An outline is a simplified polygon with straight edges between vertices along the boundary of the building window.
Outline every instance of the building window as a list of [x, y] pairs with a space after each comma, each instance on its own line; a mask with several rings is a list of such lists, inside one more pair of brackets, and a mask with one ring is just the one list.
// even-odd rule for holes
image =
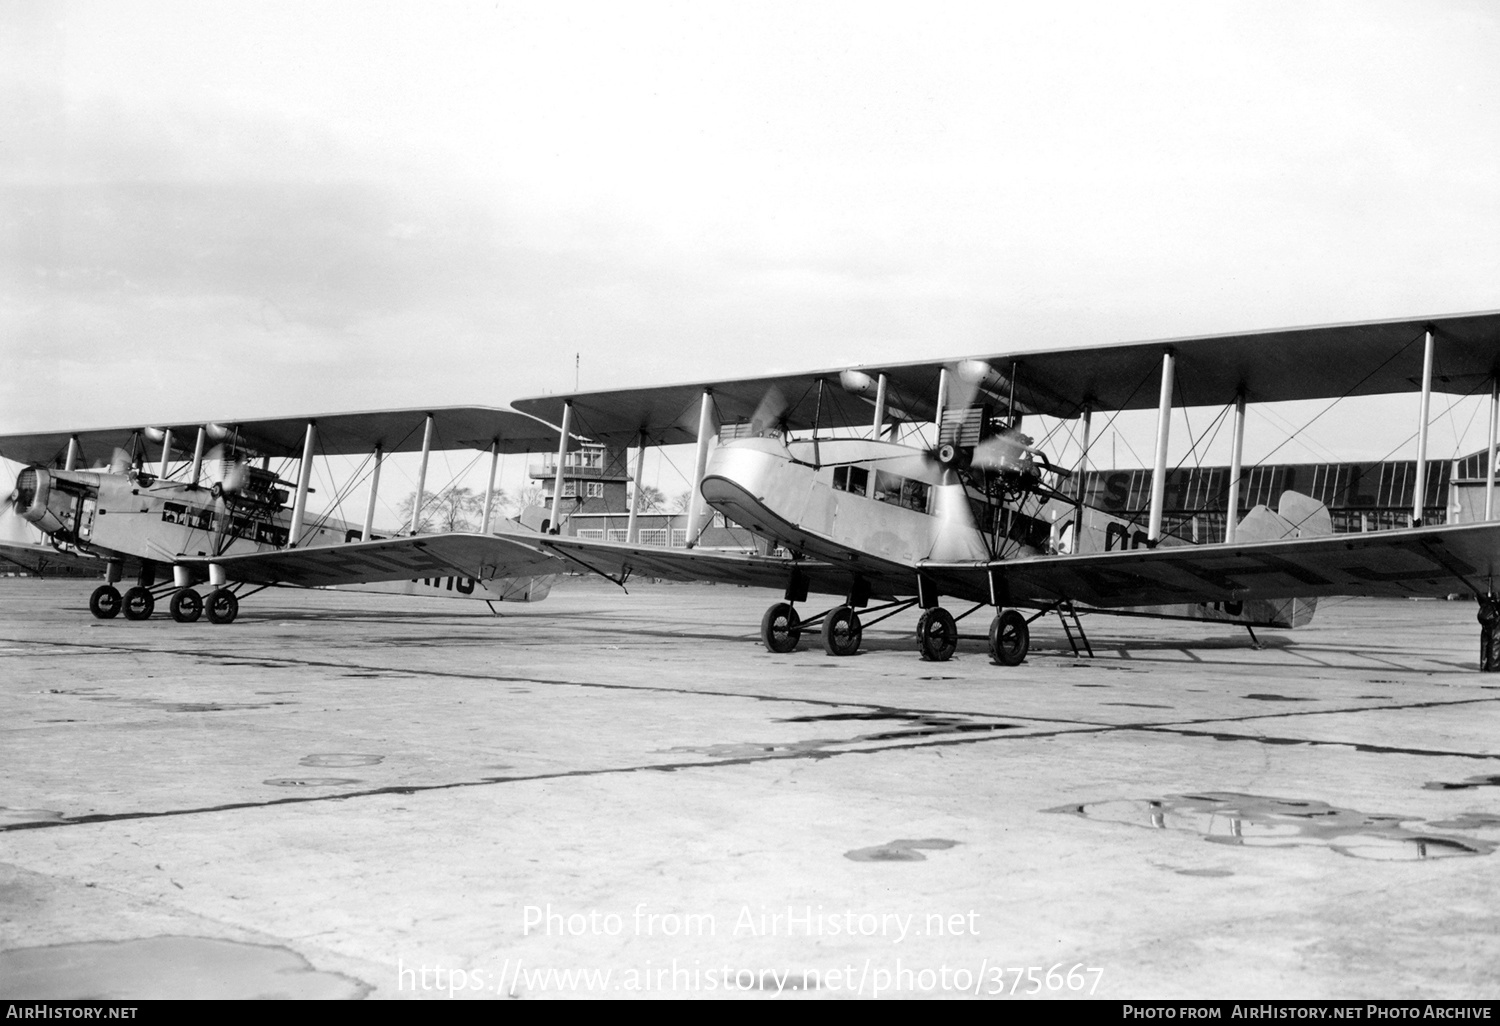
[[667, 547], [667, 531], [663, 529], [640, 529], [639, 534], [639, 544], [647, 546]]
[[581, 529], [576, 532], [576, 537], [580, 539], [595, 540], [604, 540], [605, 533], [603, 529]]
[[563, 497], [568, 498], [577, 497], [577, 482], [573, 480], [565, 479], [563, 483]]
[[604, 487], [602, 482], [586, 482], [585, 489], [585, 494], [587, 498], [602, 498], [604, 494]]
[[607, 532], [607, 539], [612, 542], [625, 542], [629, 533], [624, 529], [609, 529]]
[[686, 529], [673, 529], [671, 532], [671, 547], [685, 547], [688, 533]]

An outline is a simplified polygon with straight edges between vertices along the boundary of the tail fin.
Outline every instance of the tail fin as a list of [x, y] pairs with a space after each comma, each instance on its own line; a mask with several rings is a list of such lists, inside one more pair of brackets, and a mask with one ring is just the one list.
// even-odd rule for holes
[[[1289, 490], [1281, 494], [1276, 512], [1262, 505], [1254, 508], [1237, 525], [1236, 542], [1276, 541], [1288, 538], [1325, 536], [1333, 533], [1331, 516], [1325, 504], [1304, 494]], [[1316, 598], [1294, 598], [1281, 600], [1262, 600], [1246, 603], [1247, 614], [1254, 607], [1254, 619], [1289, 628], [1299, 627], [1311, 622], [1316, 608]]]

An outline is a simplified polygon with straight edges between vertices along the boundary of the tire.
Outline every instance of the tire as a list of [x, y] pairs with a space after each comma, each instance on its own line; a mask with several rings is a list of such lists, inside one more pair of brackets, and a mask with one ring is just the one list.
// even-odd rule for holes
[[144, 587], [137, 586], [130, 589], [124, 594], [123, 601], [124, 614], [127, 620], [140, 621], [148, 619], [154, 610], [154, 598], [150, 591]]
[[103, 585], [95, 590], [92, 594], [89, 603], [90, 612], [96, 619], [111, 619], [118, 615], [123, 605], [123, 601], [120, 592], [111, 585]]
[[844, 604], [829, 612], [823, 622], [822, 633], [824, 647], [827, 654], [841, 657], [854, 655], [858, 650], [862, 635], [862, 627], [857, 613], [853, 607]]
[[169, 611], [174, 621], [181, 623], [189, 623], [196, 622], [202, 614], [204, 609], [204, 602], [202, 596], [195, 590], [188, 588], [175, 592], [169, 602]]
[[941, 662], [949, 660], [957, 649], [958, 633], [955, 620], [948, 611], [940, 607], [934, 607], [923, 611], [917, 623], [917, 636], [921, 658], [926, 661]]
[[238, 610], [238, 601], [235, 595], [227, 589], [220, 588], [210, 593], [205, 602], [205, 611], [210, 622], [216, 624], [229, 624], [235, 620]]
[[1029, 650], [1029, 626], [1024, 616], [1015, 610], [1003, 610], [993, 621], [990, 631], [990, 649], [993, 660], [998, 664], [1008, 666], [1018, 665], [1025, 659]]
[[797, 647], [801, 637], [800, 618], [790, 603], [783, 602], [772, 605], [766, 612], [761, 623], [761, 638], [766, 648], [771, 652], [780, 654], [789, 653]]

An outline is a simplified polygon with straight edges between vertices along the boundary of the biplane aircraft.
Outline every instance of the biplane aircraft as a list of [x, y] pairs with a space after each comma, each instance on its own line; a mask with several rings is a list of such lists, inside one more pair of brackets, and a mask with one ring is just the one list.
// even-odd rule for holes
[[[535, 533], [492, 517], [490, 495], [485, 497], [483, 530], [492, 544], [478, 549], [470, 533], [384, 539], [373, 531], [381, 467], [390, 454], [421, 452], [416, 494], [423, 495], [429, 456], [435, 447], [484, 449], [491, 453], [490, 492], [499, 455], [553, 448], [557, 430], [513, 411], [478, 408], [441, 408], [5, 436], [0, 438], [0, 456], [24, 464], [8, 499], [10, 511], [45, 534], [47, 543], [0, 542], [0, 561], [30, 569], [58, 560], [101, 564], [105, 581], [88, 600], [95, 618], [149, 619], [159, 598], [167, 598], [171, 617], [178, 622], [230, 623], [237, 617], [240, 598], [255, 586], [385, 585], [392, 591], [437, 593], [489, 601], [531, 601], [546, 597], [558, 560], [501, 540]], [[307, 512], [315, 457], [363, 455], [369, 495], [363, 525]], [[272, 460], [292, 460], [295, 480], [284, 480], [271, 466]], [[129, 575], [136, 583], [122, 594], [115, 585]], [[413, 503], [412, 534], [417, 532], [420, 503]], [[504, 551], [503, 567], [494, 563], [494, 549]]]
[[[209, 424], [165, 429], [196, 442], [186, 470], [164, 482], [173, 442], [163, 436], [162, 474], [151, 476], [138, 459], [100, 471], [77, 471], [82, 445], [118, 444], [95, 433], [0, 436], [0, 455], [30, 463], [12, 495], [16, 509], [60, 547], [102, 556], [110, 578], [91, 603], [96, 615], [148, 615], [155, 596], [170, 594], [175, 619], [194, 619], [193, 584], [209, 582], [209, 619], [232, 620], [237, 588], [266, 585], [312, 586], [449, 577], [482, 581], [540, 577], [579, 567], [625, 584], [633, 575], [771, 586], [785, 592], [763, 615], [760, 638], [771, 651], [788, 652], [816, 627], [831, 656], [857, 652], [864, 626], [918, 606], [917, 646], [924, 659], [947, 660], [957, 648], [957, 621], [983, 608], [995, 611], [987, 634], [996, 663], [1017, 665], [1029, 651], [1030, 623], [1053, 612], [1082, 644], [1080, 612], [1108, 612], [1273, 627], [1304, 625], [1322, 596], [1413, 597], [1468, 592], [1478, 600], [1482, 670], [1500, 670], [1499, 522], [1494, 521], [1494, 464], [1489, 460], [1484, 523], [1423, 525], [1428, 426], [1433, 393], [1491, 393], [1489, 454], [1500, 440], [1500, 313], [1493, 312], [850, 368], [721, 382], [566, 394], [519, 400], [514, 411], [401, 411], [238, 423], [237, 445], [301, 459], [290, 516], [285, 485], [265, 468], [204, 489], [199, 479], [204, 446], [222, 431]], [[456, 446], [498, 452], [540, 449], [542, 437], [556, 438], [558, 457], [550, 525], [560, 523], [564, 457], [576, 438], [636, 445], [638, 468], [647, 445], [693, 444], [696, 451], [689, 521], [697, 529], [708, 506], [765, 538], [765, 551], [752, 553], [654, 547], [637, 543], [635, 505], [623, 543], [529, 532], [412, 535], [379, 540], [345, 525], [307, 531], [307, 475], [317, 440], [332, 428], [351, 429], [337, 451], [379, 453], [410, 442], [413, 420], [424, 421], [424, 464], [436, 421], [457, 420], [446, 436]], [[1418, 454], [1411, 529], [1334, 535], [1324, 505], [1292, 491], [1239, 517], [1245, 411], [1250, 403], [1416, 393]], [[1171, 414], [1176, 405], [1222, 406], [1235, 428], [1223, 541], [1197, 545], [1167, 529], [1163, 513]], [[1081, 488], [1067, 486], [1088, 467], [1092, 418], [1099, 413], [1157, 409], [1150, 510], [1140, 525], [1089, 505]], [[1076, 467], [1059, 467], [1024, 430], [1034, 417], [1076, 427], [1082, 454]], [[836, 596], [835, 605], [807, 616], [796, 610], [813, 593]], [[128, 568], [141, 574], [138, 586], [118, 600], [108, 593]], [[922, 424], [937, 432], [924, 442], [900, 431]], [[972, 605], [955, 617], [945, 599]], [[154, 584], [162, 567], [171, 567], [171, 583]]]
[[[920, 607], [916, 641], [924, 659], [946, 660], [956, 648], [957, 620], [985, 607], [995, 611], [988, 635], [994, 661], [1011, 666], [1026, 658], [1031, 621], [1057, 611], [1071, 641], [1082, 640], [1078, 611], [1111, 612], [1289, 628], [1308, 622], [1317, 597], [1339, 595], [1407, 597], [1469, 592], [1479, 601], [1482, 670], [1500, 669], [1500, 599], [1493, 582], [1500, 563], [1500, 523], [1494, 522], [1494, 460], [1489, 460], [1484, 523], [1423, 525], [1428, 429], [1433, 392], [1491, 394], [1489, 454], [1495, 452], [1500, 421], [1500, 313], [1493, 312], [979, 357], [675, 386], [554, 395], [517, 401], [514, 408], [599, 441], [697, 445], [690, 530], [701, 523], [702, 502], [791, 553], [779, 560], [566, 538], [548, 538], [542, 546], [623, 581], [630, 573], [732, 580], [780, 576], [785, 598], [765, 611], [760, 633], [767, 649], [789, 652], [815, 626], [832, 656], [856, 652], [866, 617]], [[1283, 494], [1275, 511], [1260, 506], [1238, 518], [1246, 404], [1417, 393], [1417, 480], [1411, 529], [1336, 536], [1324, 505], [1294, 491]], [[1196, 406], [1222, 405], [1234, 418], [1224, 541], [1195, 545], [1164, 530], [1163, 513], [1171, 412], [1189, 399]], [[1140, 525], [1085, 505], [1081, 488], [1066, 491], [1066, 480], [1087, 468], [1093, 415], [1154, 407], [1158, 411], [1149, 515]], [[1082, 437], [1080, 466], [1058, 468], [1022, 429], [1036, 414], [1072, 423]], [[894, 426], [924, 422], [936, 426], [936, 437], [919, 444], [894, 440]], [[812, 592], [831, 593], [843, 600], [808, 617], [795, 609]], [[973, 605], [957, 617], [942, 606], [945, 598]]]

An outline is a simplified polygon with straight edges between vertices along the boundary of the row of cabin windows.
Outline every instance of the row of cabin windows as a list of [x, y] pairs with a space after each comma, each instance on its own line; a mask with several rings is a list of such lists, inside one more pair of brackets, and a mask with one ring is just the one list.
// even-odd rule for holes
[[931, 486], [927, 483], [907, 478], [878, 469], [874, 471], [872, 488], [871, 473], [867, 468], [846, 465], [835, 467], [833, 473], [833, 488], [924, 513], [930, 512], [932, 493]]

